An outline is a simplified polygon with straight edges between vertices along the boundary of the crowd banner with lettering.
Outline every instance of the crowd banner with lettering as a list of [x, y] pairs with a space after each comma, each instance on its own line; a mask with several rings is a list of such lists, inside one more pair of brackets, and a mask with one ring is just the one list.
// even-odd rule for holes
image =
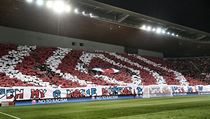
[[[197, 95], [210, 94], [210, 85], [205, 85], [189, 86], [169, 85], [153, 85], [149, 86], [142, 86], [137, 87], [123, 86], [114, 86], [108, 87], [110, 86], [95, 87], [73, 88], [58, 88], [36, 87], [0, 87], [0, 103], [3, 101], [13, 101], [34, 100], [40, 100], [42, 101], [38, 103], [47, 102], [45, 101], [52, 102], [71, 102], [73, 98], [78, 98], [82, 101], [82, 98], [88, 98], [96, 100], [111, 99], [115, 99], [120, 97], [125, 98], [123, 97], [144, 98], [157, 97], [168, 96], [172, 96], [193, 95]], [[58, 99], [64, 99], [62, 100], [57, 100]]]
[[172, 91], [170, 86], [166, 85], [153, 85], [149, 86], [149, 93], [150, 97], [159, 97], [168, 96], [172, 96]]
[[115, 86], [113, 87], [95, 87], [75, 88], [53, 88], [33, 87], [14, 87], [10, 88], [0, 87], [0, 102], [3, 101], [20, 100], [24, 100], [43, 99], [49, 99], [68, 98], [77, 98], [88, 97], [107, 96], [114, 96], [133, 95], [142, 96], [143, 94], [143, 88], [141, 87], [121, 87]]
[[194, 95], [199, 95], [206, 94], [210, 94], [210, 86], [196, 85], [198, 86], [182, 86], [174, 85], [176, 86], [171, 86], [173, 94], [173, 96], [179, 96]]
[[172, 90], [173, 97], [174, 96], [183, 96], [187, 95], [188, 89], [188, 87], [186, 86], [173, 85], [175, 86], [171, 86]]
[[210, 94], [210, 85], [207, 86], [199, 85], [197, 86], [196, 87], [196, 88], [198, 92], [198, 94], [202, 95], [206, 94]]

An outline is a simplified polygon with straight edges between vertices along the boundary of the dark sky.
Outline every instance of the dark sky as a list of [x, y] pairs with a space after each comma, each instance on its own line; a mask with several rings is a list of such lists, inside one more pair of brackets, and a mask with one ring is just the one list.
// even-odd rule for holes
[[168, 21], [182, 25], [187, 26], [201, 30], [205, 31], [210, 33], [210, 0], [95, 0], [97, 1], [112, 5], [118, 7], [133, 11], [153, 17]]

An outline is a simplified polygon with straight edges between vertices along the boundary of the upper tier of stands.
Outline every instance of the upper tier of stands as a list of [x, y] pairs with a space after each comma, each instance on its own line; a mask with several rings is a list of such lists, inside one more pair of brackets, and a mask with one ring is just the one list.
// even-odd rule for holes
[[131, 55], [133, 54], [122, 54], [99, 51], [91, 52], [84, 51], [78, 50], [74, 50], [67, 48], [44, 48], [33, 46], [20, 46], [0, 44], [0, 87], [25, 86], [52, 87], [73, 88], [77, 87], [96, 86], [114, 86], [116, 85], [120, 86], [157, 85], [162, 85], [166, 84], [171, 85], [205, 85], [209, 83], [210, 58], [193, 58], [171, 59], [166, 59], [154, 57]]

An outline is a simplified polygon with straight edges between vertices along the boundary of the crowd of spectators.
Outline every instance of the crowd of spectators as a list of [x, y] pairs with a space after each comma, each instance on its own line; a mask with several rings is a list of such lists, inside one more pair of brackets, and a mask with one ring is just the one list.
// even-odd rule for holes
[[[132, 55], [127, 53], [122, 54], [106, 52], [101, 51], [89, 52], [78, 50], [74, 50], [67, 48], [42, 48], [34, 46], [24, 46], [6, 45], [0, 44], [0, 86], [6, 87], [17, 86], [36, 86], [70, 88], [92, 86], [114, 86], [119, 85], [123, 86], [136, 85], [183, 85], [203, 85], [208, 84], [210, 77], [209, 73], [210, 67], [210, 57], [192, 58], [170, 59], [166, 59], [153, 57]], [[91, 71], [94, 68], [112, 68], [120, 71], [116, 73], [100, 73]]]

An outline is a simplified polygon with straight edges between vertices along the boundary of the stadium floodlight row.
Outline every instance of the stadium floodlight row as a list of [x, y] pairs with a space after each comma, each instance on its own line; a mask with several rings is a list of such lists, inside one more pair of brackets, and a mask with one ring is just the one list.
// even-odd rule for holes
[[179, 37], [179, 35], [177, 34], [175, 35], [175, 33], [172, 33], [168, 31], [167, 30], [166, 28], [156, 27], [158, 28], [154, 27], [153, 27], [149, 25], [143, 25], [139, 28], [141, 29], [149, 32], [153, 32], [158, 34], [169, 35], [173, 36], [173, 37], [177, 36], [175, 37]]
[[63, 0], [54, 0], [56, 1], [48, 0], [26, 0], [26, 2], [31, 3], [29, 4], [35, 3], [36, 5], [41, 7], [42, 6], [46, 6], [46, 8], [50, 9], [56, 13], [60, 15], [60, 14], [69, 13], [73, 10], [76, 15], [77, 14], [80, 14], [84, 16], [90, 16], [88, 17], [93, 18], [97, 16], [93, 15], [93, 13], [86, 13], [85, 11], [81, 11], [81, 13], [78, 8], [74, 8], [74, 10], [73, 7]]
[[[62, 0], [55, 1], [49, 0], [46, 1], [42, 0], [25, 0], [30, 4], [34, 2], [35, 4], [39, 6], [43, 6], [45, 5], [48, 9], [52, 9], [54, 12], [58, 14], [69, 13], [72, 11], [73, 7], [64, 1]], [[179, 35], [174, 33], [172, 33], [168, 31], [166, 31], [166, 28], [156, 27], [158, 28], [152, 27], [153, 26], [143, 24], [140, 28], [141, 30], [145, 30], [145, 31], [157, 33], [157, 34], [168, 35], [175, 37], [179, 37]], [[96, 16], [91, 13], [86, 13], [85, 11], [81, 11], [81, 13], [78, 8], [76, 8], [73, 10], [75, 14], [80, 14], [84, 16], [89, 16], [91, 18], [95, 18], [98, 16]]]

